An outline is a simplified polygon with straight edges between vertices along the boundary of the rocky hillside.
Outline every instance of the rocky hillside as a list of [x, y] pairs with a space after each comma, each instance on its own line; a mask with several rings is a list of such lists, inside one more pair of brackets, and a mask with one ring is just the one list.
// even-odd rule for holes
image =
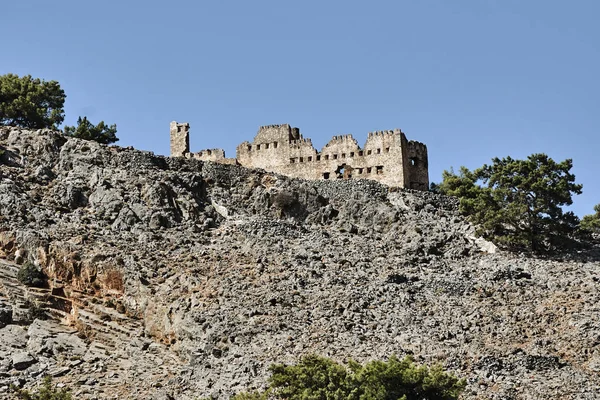
[[[325, 355], [341, 361], [351, 358], [362, 361], [411, 354], [418, 362], [440, 363], [469, 382], [463, 399], [595, 399], [600, 397], [600, 267], [596, 253], [574, 255], [567, 260], [544, 260], [502, 253], [491, 244], [474, 238], [474, 229], [458, 214], [455, 200], [434, 194], [391, 189], [370, 181], [302, 181], [239, 167], [157, 156], [149, 153], [67, 138], [53, 132], [0, 127], [0, 398], [9, 398], [8, 385], [34, 387], [45, 373], [73, 389], [76, 399], [190, 399], [208, 396], [227, 398], [231, 393], [261, 387], [267, 377], [267, 367], [274, 362], [293, 362], [306, 353]], [[45, 288], [24, 287], [16, 278], [19, 268], [30, 263], [42, 269], [49, 280]]]

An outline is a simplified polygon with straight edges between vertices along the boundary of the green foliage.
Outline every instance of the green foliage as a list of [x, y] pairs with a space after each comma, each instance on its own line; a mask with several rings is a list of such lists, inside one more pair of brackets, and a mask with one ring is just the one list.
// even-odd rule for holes
[[42, 302], [32, 299], [27, 299], [25, 302], [25, 306], [27, 309], [27, 316], [28, 320], [32, 322], [37, 319], [42, 320], [46, 320], [47, 316], [45, 309]]
[[29, 262], [25, 262], [19, 270], [17, 274], [17, 279], [25, 285], [35, 287], [43, 287], [45, 282], [46, 278], [42, 271], [37, 268], [36, 266]]
[[594, 206], [595, 214], [586, 215], [581, 219], [580, 228], [587, 232], [596, 234], [600, 234], [600, 204]]
[[102, 121], [95, 125], [88, 121], [87, 117], [79, 117], [77, 123], [77, 127], [71, 126], [65, 126], [64, 131], [65, 135], [86, 140], [92, 140], [104, 144], [109, 144], [117, 142], [119, 140], [116, 136], [117, 129], [115, 124], [108, 126]]
[[460, 201], [460, 211], [469, 216], [472, 221], [480, 226], [480, 234], [502, 245], [509, 247], [540, 251], [554, 249], [568, 244], [578, 226], [579, 220], [572, 212], [564, 212], [561, 207], [572, 204], [572, 195], [581, 193], [582, 185], [576, 184], [574, 175], [570, 173], [573, 161], [569, 159], [557, 163], [545, 154], [532, 154], [525, 160], [515, 160], [510, 157], [492, 159], [493, 163], [471, 171], [462, 166], [458, 175], [451, 171], [444, 171], [442, 183], [438, 185], [441, 193], [458, 197]]
[[43, 380], [42, 384], [40, 388], [37, 392], [33, 393], [27, 390], [19, 389], [13, 389], [18, 399], [27, 400], [72, 400], [72, 397], [68, 389], [57, 389], [52, 387], [52, 382], [50, 377], [46, 376]]
[[10, 125], [33, 129], [50, 128], [56, 129], [64, 120], [64, 103], [66, 96], [57, 81], [45, 81], [33, 78], [29, 75], [21, 77], [14, 74], [0, 75], [0, 125]]
[[357, 400], [455, 400], [466, 386], [465, 382], [443, 371], [441, 365], [431, 368], [415, 365], [410, 357], [400, 360], [393, 355], [388, 361], [372, 361], [362, 365], [356, 362], [350, 361], [347, 367], [329, 359], [313, 355], [303, 357], [298, 364], [289, 366], [277, 364], [270, 367], [272, 375], [269, 380], [269, 387], [267, 391], [260, 393], [243, 394], [235, 396], [235, 400], [261, 400], [269, 398], [296, 400], [336, 400], [340, 399]]

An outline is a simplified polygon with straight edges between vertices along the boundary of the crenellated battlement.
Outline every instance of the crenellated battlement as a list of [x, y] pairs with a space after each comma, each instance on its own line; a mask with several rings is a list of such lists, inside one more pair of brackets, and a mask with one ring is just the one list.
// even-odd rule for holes
[[308, 144], [312, 145], [312, 139], [308, 138], [303, 138], [296, 140], [292, 140], [288, 143], [291, 145], [297, 145]]
[[259, 130], [273, 129], [286, 128], [290, 128], [290, 125], [288, 124], [275, 124], [271, 125], [267, 125], [261, 126], [260, 125]]
[[427, 147], [421, 142], [407, 140], [403, 132], [399, 129], [369, 132], [365, 143], [362, 149], [352, 134], [336, 135], [318, 152], [314, 147], [310, 138], [304, 138], [298, 129], [287, 124], [265, 125], [260, 127], [252, 142], [246, 141], [237, 146], [235, 159], [226, 158], [223, 149], [211, 149], [193, 153], [189, 152], [189, 124], [172, 122], [171, 127], [171, 155], [188, 157], [206, 161], [241, 165], [250, 168], [261, 168], [268, 171], [305, 179], [372, 179], [388, 185], [425, 190], [429, 187], [427, 165]]
[[399, 135], [404, 133], [399, 129], [393, 129], [395, 130], [390, 130], [378, 131], [370, 132], [368, 133], [368, 137], [377, 136], [381, 136], [388, 135], [386, 136]]

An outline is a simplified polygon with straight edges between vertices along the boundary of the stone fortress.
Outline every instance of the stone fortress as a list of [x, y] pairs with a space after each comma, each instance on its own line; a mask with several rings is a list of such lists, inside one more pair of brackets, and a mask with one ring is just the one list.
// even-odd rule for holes
[[408, 140], [401, 130], [370, 132], [362, 149], [351, 135], [335, 136], [318, 152], [312, 144], [311, 139], [303, 138], [298, 128], [292, 128], [289, 124], [261, 126], [252, 143], [246, 141], [237, 146], [235, 158], [227, 158], [223, 149], [210, 149], [191, 154], [189, 143], [189, 133], [190, 127], [188, 123], [170, 122], [170, 148], [171, 156], [179, 156], [214, 162], [239, 165], [250, 168], [258, 168], [288, 176], [306, 179], [371, 179], [390, 186], [422, 190], [429, 190], [427, 146], [422, 143]]

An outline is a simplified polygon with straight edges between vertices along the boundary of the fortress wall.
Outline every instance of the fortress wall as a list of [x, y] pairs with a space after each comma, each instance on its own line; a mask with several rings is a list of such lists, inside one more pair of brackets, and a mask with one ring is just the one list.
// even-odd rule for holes
[[260, 127], [252, 143], [246, 141], [236, 147], [236, 157], [241, 165], [252, 168], [262, 168], [269, 171], [277, 172], [276, 168], [289, 162], [289, 144], [291, 140], [295, 140], [302, 139], [298, 128], [292, 128], [287, 124], [281, 125], [270, 125]]
[[287, 143], [291, 140], [296, 140], [300, 138], [299, 128], [291, 128], [289, 124], [284, 124], [282, 125], [273, 125], [261, 126], [258, 131], [253, 141], [253, 144], [264, 144], [268, 143], [279, 142], [279, 144]]
[[206, 161], [219, 162], [225, 159], [225, 151], [222, 149], [208, 149], [195, 153], [190, 153], [190, 158], [199, 159], [197, 160]]
[[422, 190], [428, 190], [429, 183], [428, 174], [428, 154], [426, 145], [420, 142], [414, 141], [409, 141], [406, 146], [407, 152], [407, 164], [406, 168], [409, 172], [410, 177], [408, 185], [405, 187]]
[[[409, 142], [399, 129], [369, 133], [363, 150], [351, 135], [334, 136], [319, 153], [314, 147], [311, 140], [303, 138], [298, 128], [292, 128], [288, 125], [272, 125], [260, 127], [252, 143], [245, 141], [236, 148], [236, 159], [227, 159], [223, 150], [219, 149], [204, 150], [198, 153], [189, 154], [188, 124], [176, 124], [175, 129], [171, 128], [172, 155], [180, 155], [183, 148], [188, 150], [182, 153], [188, 157], [196, 158], [201, 160], [242, 165], [249, 168], [259, 168], [293, 177], [308, 179], [371, 179], [392, 186], [408, 187], [423, 190], [428, 190], [427, 149], [424, 144], [414, 141]], [[188, 125], [185, 138], [179, 135]]]
[[272, 140], [271, 142], [255, 143], [244, 142], [236, 148], [236, 157], [241, 165], [251, 168], [261, 168], [270, 171], [275, 171], [272, 169], [289, 162], [289, 147], [287, 141], [283, 142], [280, 140]]
[[404, 186], [403, 150], [402, 143], [407, 141], [403, 134], [398, 130], [381, 133], [374, 133], [370, 135], [364, 150], [359, 147], [357, 141], [350, 135], [335, 136], [320, 152], [309, 158], [304, 157], [302, 162], [295, 160], [287, 165], [276, 167], [275, 171], [288, 175], [308, 179], [370, 179], [394, 186]]

